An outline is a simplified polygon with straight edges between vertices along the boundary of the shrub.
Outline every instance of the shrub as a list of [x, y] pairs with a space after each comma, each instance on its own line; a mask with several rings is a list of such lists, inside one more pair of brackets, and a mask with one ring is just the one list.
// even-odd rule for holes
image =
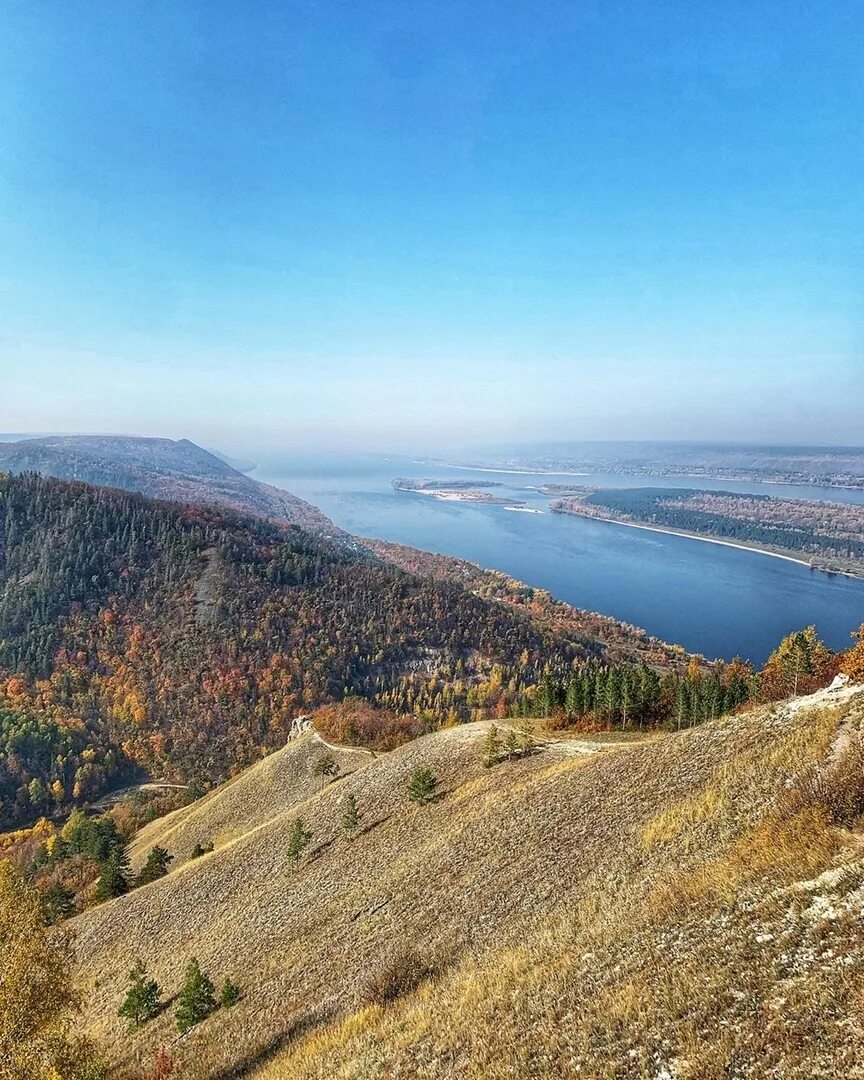
[[414, 950], [407, 950], [390, 958], [367, 979], [361, 991], [361, 1003], [365, 1005], [377, 1005], [382, 1006], [394, 1001], [413, 990], [438, 972], [439, 966], [436, 962], [422, 956]]
[[801, 774], [785, 799], [785, 808], [788, 813], [793, 813], [803, 808], [818, 808], [824, 812], [831, 824], [839, 826], [852, 826], [864, 815], [864, 746], [858, 733], [853, 733], [848, 739], [833, 759], [824, 765], [811, 767]]
[[351, 792], [347, 797], [345, 803], [345, 809], [342, 816], [342, 823], [343, 829], [349, 836], [354, 834], [359, 826], [360, 814], [358, 807], [356, 796]]

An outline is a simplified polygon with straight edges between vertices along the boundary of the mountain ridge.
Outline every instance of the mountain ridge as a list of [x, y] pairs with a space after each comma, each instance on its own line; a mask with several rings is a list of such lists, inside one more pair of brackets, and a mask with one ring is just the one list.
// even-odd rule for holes
[[64, 480], [76, 480], [138, 492], [149, 497], [198, 505], [212, 505], [304, 527], [314, 532], [337, 538], [348, 538], [320, 510], [291, 493], [256, 480], [236, 468], [223, 458], [204, 449], [190, 440], [132, 436], [90, 436], [80, 435], [33, 438], [0, 444], [0, 469], [15, 473], [32, 471]]

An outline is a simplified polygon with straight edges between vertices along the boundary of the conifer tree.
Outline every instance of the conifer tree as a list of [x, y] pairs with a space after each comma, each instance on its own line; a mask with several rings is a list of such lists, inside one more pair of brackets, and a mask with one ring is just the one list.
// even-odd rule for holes
[[296, 869], [300, 861], [303, 852], [311, 840], [313, 835], [312, 831], [305, 828], [302, 819], [297, 818], [293, 823], [291, 832], [289, 838], [287, 850], [287, 857], [292, 868]]
[[314, 774], [320, 778], [322, 783], [322, 788], [328, 778], [335, 778], [339, 772], [339, 766], [331, 753], [324, 753], [316, 762], [313, 768]]
[[122, 847], [116, 847], [109, 855], [103, 866], [97, 883], [96, 894], [97, 901], [103, 901], [121, 896], [129, 890], [129, 866], [128, 859]]
[[517, 754], [519, 747], [519, 741], [516, 733], [512, 728], [508, 728], [505, 733], [503, 741], [503, 751], [509, 761]]
[[137, 1028], [157, 1015], [161, 1006], [161, 991], [156, 981], [148, 977], [143, 963], [138, 959], [129, 973], [129, 984], [125, 998], [117, 1013], [128, 1020], [130, 1030]]
[[425, 767], [418, 767], [413, 773], [408, 786], [408, 797], [414, 802], [421, 806], [428, 804], [434, 797], [437, 785], [437, 779], [430, 769]]
[[518, 735], [519, 751], [522, 756], [526, 756], [531, 753], [535, 749], [536, 743], [534, 734], [533, 725], [530, 720], [525, 720], [519, 727]]
[[58, 883], [45, 890], [41, 895], [43, 910], [46, 920], [50, 924], [54, 924], [68, 918], [75, 911], [75, 900], [74, 893], [62, 883]]
[[351, 836], [355, 833], [359, 825], [360, 815], [356, 797], [353, 793], [349, 793], [345, 802], [345, 809], [342, 816], [342, 825], [345, 832]]
[[216, 1007], [215, 987], [212, 981], [201, 969], [197, 959], [193, 957], [187, 965], [183, 986], [180, 991], [175, 1018], [178, 1031], [183, 1035], [212, 1013]]
[[230, 977], [226, 977], [220, 991], [219, 1000], [222, 1007], [230, 1007], [234, 1005], [239, 1001], [240, 995], [239, 989]]
[[483, 763], [488, 768], [495, 764], [499, 759], [501, 752], [501, 739], [499, 729], [493, 724], [489, 729], [484, 740], [483, 747]]
[[150, 851], [143, 867], [137, 878], [137, 885], [143, 885], [159, 879], [167, 874], [169, 865], [174, 857], [165, 849], [159, 846], [154, 846]]

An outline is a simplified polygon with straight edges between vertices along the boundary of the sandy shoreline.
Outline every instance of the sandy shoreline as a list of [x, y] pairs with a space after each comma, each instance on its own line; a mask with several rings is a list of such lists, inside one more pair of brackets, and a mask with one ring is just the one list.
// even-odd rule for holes
[[569, 516], [573, 516], [592, 521], [597, 521], [710, 543], [768, 556], [802, 565], [809, 569], [832, 575], [844, 576], [861, 581], [863, 575], [843, 570], [828, 570], [821, 567], [812, 565], [809, 561], [763, 548], [669, 528], [569, 511], [556, 511]]

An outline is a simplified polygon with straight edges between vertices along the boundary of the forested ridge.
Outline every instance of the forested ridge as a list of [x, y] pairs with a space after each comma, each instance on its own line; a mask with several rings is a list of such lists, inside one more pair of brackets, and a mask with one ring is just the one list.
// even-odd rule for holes
[[396, 712], [411, 713], [425, 726], [503, 712], [547, 670], [603, 658], [603, 644], [576, 633], [538, 627], [528, 615], [441, 578], [421, 576], [297, 529], [221, 511], [154, 502], [137, 495], [30, 475], [0, 477], [0, 740], [5, 752], [0, 772], [3, 825], [94, 797], [137, 771], [216, 781], [285, 742], [292, 717], [302, 711], [355, 694]]
[[79, 435], [23, 439], [13, 443], [0, 443], [0, 470], [16, 474], [31, 472], [66, 480], [74, 480], [136, 492], [155, 498], [173, 500], [196, 505], [213, 505], [293, 524], [330, 536], [344, 535], [320, 510], [289, 492], [260, 482], [243, 473], [221, 458], [186, 439], [175, 440], [148, 437]]

